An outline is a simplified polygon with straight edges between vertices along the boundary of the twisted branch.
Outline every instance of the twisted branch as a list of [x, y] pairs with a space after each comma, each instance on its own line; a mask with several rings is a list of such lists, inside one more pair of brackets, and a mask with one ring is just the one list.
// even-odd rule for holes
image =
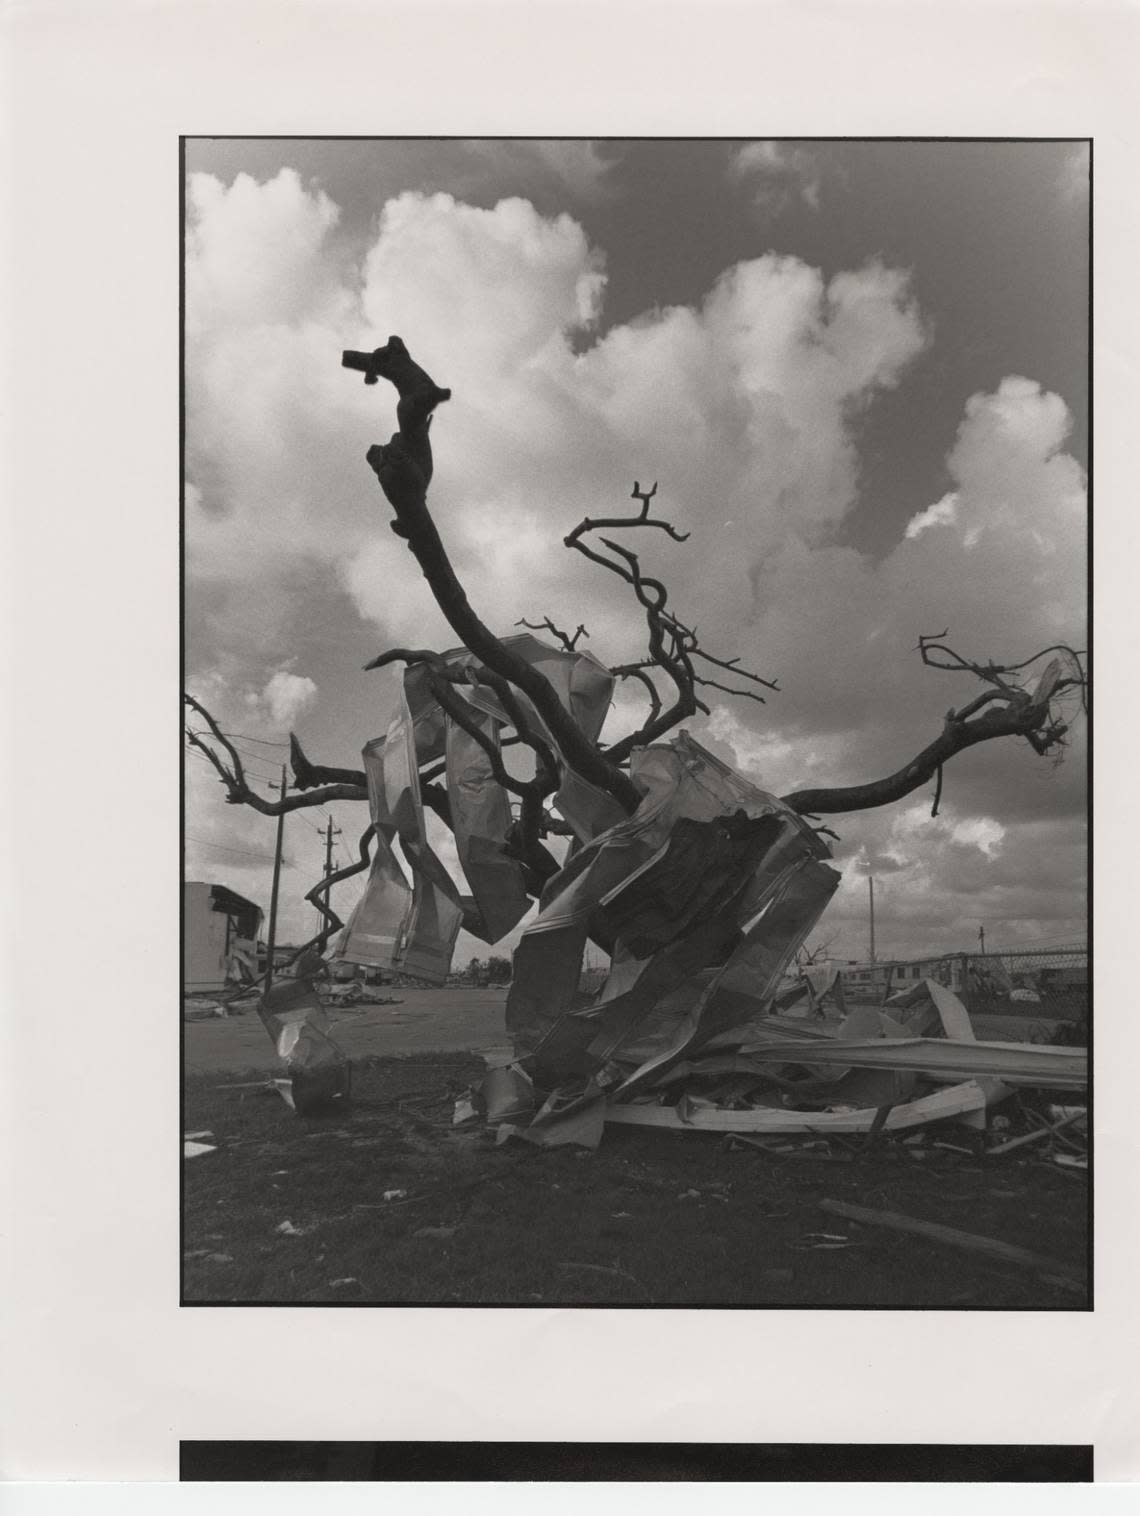
[[580, 623], [572, 636], [558, 628], [548, 616], [540, 623], [533, 623], [525, 619], [521, 619], [514, 624], [534, 631], [548, 630], [559, 640], [563, 648], [569, 652], [574, 652], [578, 641], [581, 636], [590, 636], [584, 625]]
[[[637, 677], [650, 695], [650, 713], [640, 728], [608, 749], [607, 756], [615, 764], [626, 764], [634, 748], [651, 743], [697, 711], [709, 714], [709, 707], [696, 692], [703, 687], [764, 703], [764, 697], [752, 689], [735, 687], [697, 672], [693, 661], [698, 658], [752, 684], [776, 691], [778, 684], [740, 667], [740, 658], [723, 659], [701, 648], [696, 632], [667, 608], [667, 589], [662, 581], [644, 573], [637, 554], [608, 536], [600, 539], [606, 554], [584, 538], [596, 529], [651, 527], [661, 529], [675, 541], [684, 542], [689, 534], [679, 532], [666, 520], [649, 516], [649, 502], [656, 495], [657, 485], [644, 492], [636, 481], [631, 495], [642, 504], [637, 516], [597, 518], [586, 517], [563, 538], [565, 545], [628, 583], [646, 614], [649, 658], [612, 668], [615, 678]], [[661, 697], [647, 670], [656, 666], [668, 676], [676, 693], [672, 704], [663, 711]]]
[[[1067, 644], [1044, 650], [1017, 664], [981, 663], [964, 658], [943, 641], [949, 631], [937, 634], [921, 636], [917, 647], [924, 665], [953, 672], [969, 672], [992, 686], [958, 710], [947, 710], [941, 733], [908, 763], [887, 777], [864, 785], [795, 791], [780, 798], [798, 813], [829, 813], [873, 808], [899, 800], [934, 777], [936, 781], [933, 815], [937, 813], [942, 794], [942, 767], [952, 756], [979, 743], [1003, 736], [1022, 736], [1038, 754], [1046, 754], [1062, 746], [1069, 727], [1051, 709], [1052, 701], [1067, 689], [1084, 686], [1087, 677], [1077, 655]], [[1050, 684], [1039, 694], [1032, 694], [1014, 683], [1011, 676], [1039, 661], [1045, 652], [1063, 651], [1076, 661], [1077, 672]]]
[[344, 922], [333, 910], [328, 897], [332, 886], [361, 872], [370, 865], [370, 846], [376, 830], [371, 823], [361, 835], [358, 845], [358, 861], [345, 866], [320, 879], [305, 895], [305, 900], [314, 906], [325, 919], [325, 925], [317, 935], [301, 946], [288, 962], [290, 967], [296, 966], [305, 955], [311, 953], [318, 956], [324, 953], [329, 938], [344, 927]]
[[231, 804], [245, 804], [265, 815], [276, 816], [300, 809], [315, 807], [336, 800], [368, 800], [367, 789], [361, 773], [359, 782], [336, 782], [273, 800], [265, 799], [249, 785], [240, 756], [209, 711], [190, 694], [184, 693], [183, 702], [206, 722], [212, 738], [225, 752], [228, 763], [190, 727], [186, 727], [186, 736], [190, 744], [208, 758], [226, 789], [226, 803]]
[[385, 446], [371, 446], [366, 457], [395, 513], [394, 530], [406, 540], [427, 581], [437, 604], [463, 645], [493, 671], [527, 695], [545, 723], [566, 762], [586, 780], [612, 796], [631, 815], [641, 799], [631, 781], [586, 738], [545, 676], [500, 641], [475, 613], [455, 572], [427, 507], [426, 493], [433, 469], [428, 423], [435, 404], [447, 395], [409, 357], [402, 341], [392, 337], [384, 349], [378, 349], [364, 365], [359, 360], [367, 355], [347, 354], [344, 361], [351, 367], [365, 367], [366, 374], [390, 379], [400, 396], [397, 412], [399, 429]]

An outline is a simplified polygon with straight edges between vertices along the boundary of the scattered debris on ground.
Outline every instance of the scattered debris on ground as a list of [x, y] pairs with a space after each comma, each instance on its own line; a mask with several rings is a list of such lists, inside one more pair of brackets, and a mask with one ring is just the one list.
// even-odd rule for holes
[[[257, 1006], [285, 1071], [271, 1082], [305, 1128], [290, 1147], [289, 1206], [295, 1207], [298, 1151], [317, 1148], [327, 1207], [338, 1194], [340, 1211], [275, 1225], [278, 1235], [324, 1234], [340, 1268], [358, 1261], [337, 1240], [336, 1227], [379, 1226], [415, 1207], [406, 1242], [446, 1258], [463, 1250], [470, 1220], [502, 1209], [508, 1172], [521, 1179], [552, 1238], [563, 1234], [552, 1213], [577, 1188], [620, 1237], [610, 1256], [582, 1258], [571, 1237], [528, 1299], [564, 1299], [568, 1274], [620, 1284], [629, 1300], [690, 1300], [700, 1281], [661, 1281], [659, 1264], [641, 1258], [641, 1242], [654, 1235], [662, 1252], [675, 1247], [679, 1218], [697, 1214], [708, 1240], [719, 1240], [742, 1218], [776, 1231], [764, 1289], [789, 1248], [804, 1258], [835, 1252], [872, 1255], [877, 1245], [859, 1231], [825, 1232], [810, 1223], [807, 1208], [850, 1203], [800, 1191], [808, 1174], [849, 1175], [866, 1215], [839, 1210], [860, 1228], [893, 1226], [921, 1236], [933, 1257], [968, 1248], [1009, 1265], [1019, 1247], [1037, 1289], [1069, 1304], [1086, 1286], [1050, 1253], [942, 1220], [953, 1177], [1006, 1165], [1077, 1204], [1075, 1184], [1087, 1170], [1087, 1049], [1075, 1045], [979, 1041], [963, 1001], [931, 977], [872, 1005], [849, 1006], [833, 965], [787, 979], [794, 957], [840, 882], [820, 830], [778, 798], [757, 789], [684, 733], [632, 751], [628, 778], [641, 799], [633, 815], [550, 755], [560, 785], [552, 801], [575, 839], [562, 866], [553, 865], [515, 954], [504, 1016], [510, 1045], [438, 1106], [438, 1088], [404, 1090], [384, 1117], [350, 1112], [350, 1062], [334, 1039], [326, 1005], [360, 997], [360, 984], [317, 983], [340, 963], [445, 983], [461, 922], [494, 943], [524, 918], [530, 899], [521, 863], [508, 844], [514, 821], [496, 750], [504, 727], [530, 723], [548, 744], [555, 740], [525, 696], [510, 697], [468, 651], [435, 660], [456, 676], [446, 697], [465, 707], [458, 722], [421, 661], [406, 668], [400, 707], [385, 736], [364, 747], [375, 854], [364, 893], [325, 963], [316, 947]], [[595, 740], [612, 693], [612, 675], [588, 653], [552, 648], [527, 633], [505, 644], [549, 680], [589, 741]], [[572, 1185], [560, 1156], [595, 1159], [603, 1136], [618, 1155], [654, 1143], [656, 1205], [670, 1208], [665, 1233], [629, 1204], [629, 1185], [593, 1187], [599, 1169]], [[438, 763], [470, 897], [462, 897], [427, 840], [418, 770]], [[902, 1173], [918, 1177], [938, 1223], [885, 1203]], [[589, 940], [609, 944], [610, 970], [594, 995], [578, 992], [584, 951]], [[459, 1294], [473, 1300], [523, 1297], [501, 1283], [481, 1298], [476, 1273]], [[744, 1163], [753, 1189], [746, 1206], [726, 1178]], [[373, 1262], [354, 1275], [367, 1299], [378, 1290]], [[545, 1149], [541, 1182], [527, 1169], [526, 1148]], [[529, 1232], [510, 1244], [522, 1258], [540, 1245]], [[211, 1169], [244, 1155], [228, 1140]], [[700, 1144], [699, 1183], [683, 1149]], [[397, 1133], [401, 1162], [384, 1167]], [[431, 1269], [407, 1299], [431, 1288]], [[896, 1277], [889, 1304], [906, 1303]], [[316, 1116], [352, 1125], [311, 1127]], [[362, 1162], [369, 1178], [352, 1190]]]
[[1064, 1263], [997, 1240], [885, 1210], [874, 1210], [849, 1203], [826, 1199], [820, 1202], [820, 1209], [865, 1226], [880, 1226], [911, 1233], [952, 1247], [980, 1253], [1003, 1262], [1034, 1270], [1052, 1283], [1083, 1297], [1087, 1292], [1087, 1282], [1083, 1272]]
[[[986, 1132], [948, 1125], [877, 1134], [769, 1137], [612, 1126], [598, 1149], [501, 1144], [483, 1123], [450, 1124], [455, 1100], [481, 1078], [482, 1059], [453, 1054], [362, 1059], [354, 1066], [352, 1111], [283, 1120], [279, 1102], [264, 1097], [266, 1081], [193, 1076], [186, 1086], [187, 1130], [211, 1130], [219, 1148], [208, 1164], [186, 1164], [184, 1298], [188, 1301], [653, 1305], [862, 1306], [1072, 1310], [1082, 1301], [1061, 1278], [1084, 1265], [1089, 1173], [1053, 1162], [1047, 1141], [1078, 1140], [1075, 1121], [1058, 1136], [990, 1157]], [[845, 1202], [958, 1229], [1064, 1263], [1065, 1272], [1049, 1276], [922, 1236], [827, 1216], [823, 1200]], [[1050, 1097], [1024, 1087], [1004, 1101], [1001, 1141], [1053, 1121]], [[277, 1234], [286, 1220], [302, 1235]]]
[[[459, 1126], [479, 1107], [502, 1140], [596, 1148], [606, 1127], [627, 1125], [741, 1134], [878, 1137], [950, 1121], [984, 1130], [989, 1112], [1021, 1087], [1085, 1094], [1088, 1056], [1083, 1048], [977, 1041], [964, 1003], [935, 979], [925, 979], [876, 1006], [847, 1007], [835, 965], [810, 970], [789, 984], [786, 971], [840, 882], [821, 832], [778, 798], [755, 787], [683, 732], [632, 752], [629, 779], [642, 800], [632, 817], [566, 767], [553, 802], [576, 838], [563, 866], [552, 872], [516, 951], [504, 1016], [514, 1058], [489, 1068], [479, 1088], [460, 1094], [451, 1119]], [[386, 734], [364, 748], [376, 852], [364, 893], [333, 949], [332, 961], [445, 981], [461, 922], [482, 923], [491, 942], [520, 922], [530, 902], [521, 866], [506, 843], [513, 821], [494, 746], [522, 708], [463, 650], [439, 659], [462, 683], [463, 722], [441, 704], [440, 686], [419, 661], [404, 672], [400, 707]], [[260, 1011], [287, 1069], [295, 1109], [348, 1100], [348, 1063], [333, 1040], [315, 980], [302, 977], [273, 987]], [[591, 741], [612, 696], [613, 676], [587, 652], [550, 647], [528, 633], [508, 640], [514, 654], [551, 680]], [[463, 899], [427, 841], [418, 769], [441, 763], [459, 856], [473, 894]], [[611, 944], [610, 972], [593, 998], [578, 995], [584, 948], [591, 937]], [[409, 885], [393, 850], [397, 840], [413, 874]], [[536, 711], [525, 717], [553, 741]], [[329, 968], [313, 954], [309, 971]]]

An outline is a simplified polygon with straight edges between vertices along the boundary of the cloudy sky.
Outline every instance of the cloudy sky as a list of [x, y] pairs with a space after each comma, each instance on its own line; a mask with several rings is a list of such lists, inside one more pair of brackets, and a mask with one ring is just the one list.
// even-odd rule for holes
[[[643, 629], [617, 582], [560, 546], [582, 515], [623, 511], [635, 479], [659, 484], [656, 506], [692, 538], [637, 543], [705, 645], [781, 682], [764, 705], [724, 698], [688, 729], [761, 787], [859, 783], [894, 770], [936, 735], [944, 712], [976, 692], [970, 681], [923, 669], [914, 651], [919, 633], [946, 629], [963, 655], [1014, 662], [1057, 640], [1085, 647], [1088, 154], [1075, 143], [347, 141], [200, 140], [187, 144], [186, 551], [188, 684], [239, 738], [267, 794], [293, 727], [315, 761], [351, 765], [392, 714], [396, 676], [360, 667], [391, 644], [454, 645], [401, 540], [363, 454], [394, 429], [394, 394], [340, 368], [343, 347], [372, 348], [396, 332], [453, 399], [436, 414], [433, 512], [476, 609], [502, 633], [521, 617], [587, 625], [591, 651], [613, 664], [639, 655]], [[867, 874], [874, 874], [879, 955], [948, 951], [976, 944], [1069, 943], [1085, 936], [1085, 734], [1080, 720], [1059, 767], [1014, 739], [981, 745], [948, 765], [940, 816], [931, 819], [929, 792], [884, 810], [832, 818], [844, 881], [815, 935], [842, 958], [867, 952]], [[205, 760], [187, 758], [187, 877], [218, 880], [267, 906], [274, 821], [226, 804]], [[315, 923], [301, 896], [321, 871], [325, 814], [309, 810], [287, 818], [280, 937], [298, 941]], [[363, 806], [332, 806], [342, 861], [367, 821]], [[620, 690], [607, 732], [618, 735], [641, 718], [635, 687]], [[488, 949], [464, 938], [458, 958]]]

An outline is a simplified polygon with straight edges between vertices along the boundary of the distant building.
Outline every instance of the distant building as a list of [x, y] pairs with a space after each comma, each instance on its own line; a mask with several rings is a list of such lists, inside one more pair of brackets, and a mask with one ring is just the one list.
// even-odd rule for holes
[[184, 883], [184, 990], [192, 993], [219, 991], [229, 984], [254, 978], [258, 971], [258, 936], [263, 914], [260, 907], [221, 885], [197, 881]]
[[1069, 1002], [1078, 1007], [1088, 1000], [1088, 949], [1078, 946], [1068, 949], [1013, 949], [983, 954], [957, 953], [908, 960], [848, 961], [839, 965], [845, 997], [848, 1001], [881, 1003], [886, 995], [926, 978], [938, 981], [978, 1009], [994, 1003], [1024, 1003]]
[[878, 998], [889, 991], [903, 988], [924, 978], [932, 978], [959, 994], [965, 986], [965, 961], [962, 955], [948, 955], [918, 960], [847, 961], [839, 966], [845, 993], [849, 999]]

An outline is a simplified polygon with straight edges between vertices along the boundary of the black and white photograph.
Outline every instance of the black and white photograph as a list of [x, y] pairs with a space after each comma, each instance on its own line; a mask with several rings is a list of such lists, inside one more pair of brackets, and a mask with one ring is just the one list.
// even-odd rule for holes
[[1046, 1516], [1135, 1484], [1140, 1025], [1133, 1014], [1135, 417], [1139, 406], [1137, 17], [1126, 7], [836, 0], [813, 7], [439, 0], [54, 0], [7, 15], [5, 547], [9, 657], [5, 1027], [0, 1485], [13, 1513], [309, 1507], [364, 1511], [386, 1497], [410, 1515], [510, 1516], [534, 1505], [678, 1508], [695, 1484], [730, 1512], [773, 1483], [790, 1516], [814, 1516], [839, 1493], [855, 1515], [973, 1507]]
[[183, 501], [182, 1304], [1076, 1311], [1090, 1310], [1089, 610], [1090, 142], [1084, 139], [196, 137], [182, 141]]

